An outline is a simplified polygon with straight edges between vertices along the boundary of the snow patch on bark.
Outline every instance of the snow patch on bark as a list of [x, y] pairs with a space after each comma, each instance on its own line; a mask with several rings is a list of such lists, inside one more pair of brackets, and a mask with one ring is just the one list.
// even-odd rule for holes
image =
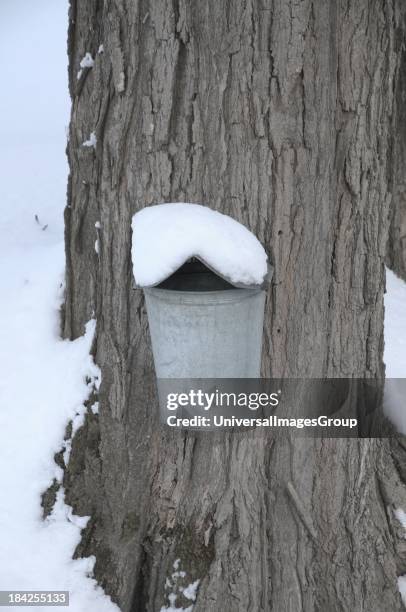
[[81, 77], [85, 68], [92, 68], [94, 65], [94, 60], [89, 52], [87, 52], [80, 62], [80, 69], [77, 74], [78, 81]]
[[[406, 575], [402, 575], [398, 577], [398, 588], [404, 605], [406, 608]], [[404, 536], [406, 539], [406, 514], [404, 510], [400, 508], [394, 510], [395, 516], [402, 526], [405, 532]]]
[[398, 508], [394, 510], [394, 513], [396, 517], [401, 524], [405, 531], [404, 536], [406, 539], [406, 513], [400, 508]]
[[80, 67], [83, 68], [92, 68], [94, 64], [94, 60], [89, 52], [88, 51], [80, 62]]
[[193, 604], [185, 608], [181, 605], [177, 605], [177, 600], [179, 596], [183, 596], [187, 600], [196, 601], [197, 591], [201, 580], [197, 580], [184, 586], [180, 583], [185, 581], [187, 574], [185, 571], [180, 569], [180, 559], [176, 559], [173, 564], [173, 568], [174, 570], [170, 577], [166, 579], [165, 586], [166, 590], [172, 589], [167, 595], [169, 605], [161, 607], [160, 612], [192, 612], [193, 608]]
[[87, 147], [93, 147], [95, 150], [97, 143], [97, 138], [94, 132], [91, 132], [89, 138], [82, 143], [82, 146]]

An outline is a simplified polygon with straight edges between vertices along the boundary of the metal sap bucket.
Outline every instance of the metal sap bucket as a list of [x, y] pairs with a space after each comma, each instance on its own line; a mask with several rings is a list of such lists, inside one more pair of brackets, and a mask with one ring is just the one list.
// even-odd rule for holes
[[266, 291], [264, 286], [244, 288], [235, 286], [211, 270], [200, 261], [193, 260], [183, 265], [177, 272], [155, 287], [144, 288], [157, 379], [236, 378], [259, 378], [260, 373], [265, 297]]

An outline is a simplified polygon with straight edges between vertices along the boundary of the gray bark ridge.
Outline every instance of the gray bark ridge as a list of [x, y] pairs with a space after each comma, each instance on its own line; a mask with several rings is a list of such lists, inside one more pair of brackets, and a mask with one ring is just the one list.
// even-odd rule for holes
[[396, 51], [399, 57], [394, 83], [395, 93], [395, 101], [392, 121], [394, 130], [397, 135], [388, 162], [393, 170], [393, 183], [392, 187], [393, 197], [390, 218], [390, 229], [389, 234], [387, 264], [399, 277], [406, 281], [406, 146], [406, 51], [406, 7], [402, 2], [396, 21]]
[[[394, 611], [402, 609], [396, 576], [405, 571], [399, 527], [393, 520], [393, 507], [406, 506], [401, 467], [402, 449], [380, 440], [292, 440], [233, 435], [199, 436], [159, 428], [154, 415], [157, 399], [147, 320], [142, 293], [133, 289], [130, 221], [136, 210], [161, 201], [202, 202], [243, 222], [257, 235], [271, 256], [275, 274], [267, 300], [263, 358], [263, 375], [307, 377], [382, 377], [384, 267], [391, 201], [391, 169], [386, 162], [393, 145], [390, 116], [394, 105], [394, 79], [398, 64], [394, 35], [400, 3], [371, 1], [293, 1], [194, 2], [183, 0], [113, 0], [71, 1], [69, 30], [70, 88], [73, 103], [68, 150], [70, 173], [66, 214], [66, 300], [63, 325], [65, 338], [77, 338], [92, 315], [98, 319], [94, 356], [102, 371], [99, 415], [90, 414], [72, 441], [71, 459], [65, 471], [66, 500], [78, 514], [92, 515], [76, 555], [96, 554], [95, 576], [124, 612], [155, 612], [168, 604], [167, 579], [171, 580], [176, 560], [186, 575], [180, 586], [200, 580], [193, 612]], [[78, 64], [86, 52], [91, 52], [95, 65], [77, 79]], [[92, 131], [98, 140], [95, 148], [81, 146]]]

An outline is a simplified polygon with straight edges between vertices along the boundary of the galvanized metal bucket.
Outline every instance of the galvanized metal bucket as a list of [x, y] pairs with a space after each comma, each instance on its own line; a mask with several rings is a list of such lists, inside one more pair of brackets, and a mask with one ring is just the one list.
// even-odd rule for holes
[[258, 378], [260, 374], [264, 309], [266, 293], [264, 286], [252, 288], [237, 288], [198, 261], [186, 264], [157, 287], [144, 288], [157, 379], [222, 378]]

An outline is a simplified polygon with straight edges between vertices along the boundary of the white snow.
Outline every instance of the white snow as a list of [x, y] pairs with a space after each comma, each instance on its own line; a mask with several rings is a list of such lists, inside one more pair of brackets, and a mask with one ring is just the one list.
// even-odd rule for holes
[[406, 607], [406, 575], [404, 575], [398, 577], [398, 586], [404, 606]]
[[[386, 365], [386, 379], [384, 401], [384, 412], [401, 433], [406, 434], [406, 330], [406, 284], [391, 271], [386, 269], [385, 321], [385, 350], [384, 357]], [[398, 587], [404, 604], [406, 607], [406, 575], [398, 577]], [[394, 514], [405, 530], [406, 538], [406, 514], [402, 508], [397, 508]]]
[[169, 606], [162, 606], [160, 612], [193, 612], [193, 604], [186, 608], [180, 607], [176, 605], [177, 601], [179, 595], [183, 595], [188, 600], [195, 601], [200, 580], [197, 580], [184, 587], [179, 583], [179, 578], [185, 578], [187, 574], [186, 571], [180, 569], [181, 559], [176, 559], [173, 564], [173, 572], [170, 579], [166, 578], [165, 585], [165, 590], [174, 589], [166, 595], [169, 605]]
[[[0, 313], [0, 590], [70, 590], [70, 612], [110, 612], [118, 610], [91, 576], [95, 558], [72, 560], [72, 555], [89, 517], [76, 517], [64, 502], [64, 491], [60, 489], [53, 513], [46, 521], [42, 520], [41, 495], [55, 477], [59, 482], [63, 472], [54, 462], [53, 455], [62, 448], [66, 424], [72, 417], [75, 428], [79, 427], [85, 410], [83, 404], [93, 386], [97, 387], [99, 371], [88, 354], [96, 322], [88, 322], [84, 336], [73, 342], [60, 340], [59, 331], [59, 309], [62, 299], [64, 271], [63, 217], [66, 193], [67, 167], [64, 150], [66, 143], [65, 126], [69, 119], [66, 60], [67, 1], [39, 0], [31, 5], [24, 0], [0, 3], [0, 69], [6, 85], [0, 98], [0, 234]], [[64, 444], [66, 459], [70, 451], [70, 441]], [[48, 611], [49, 607], [37, 606], [36, 610]]]
[[395, 426], [400, 433], [406, 434], [406, 379], [395, 378], [393, 379], [386, 379], [384, 393], [384, 413]]
[[[31, 5], [24, 0], [0, 3], [0, 70], [5, 84], [0, 99], [0, 277], [0, 478], [0, 590], [58, 589], [70, 591], [70, 612], [110, 612], [119, 610], [96, 584], [92, 576], [94, 557], [72, 561], [72, 555], [89, 517], [76, 517], [65, 503], [63, 489], [59, 491], [53, 514], [44, 522], [41, 517], [40, 496], [55, 477], [59, 482], [63, 471], [54, 463], [53, 456], [63, 445], [66, 459], [70, 452], [70, 441], [63, 441], [67, 420], [72, 419], [76, 430], [83, 420], [84, 402], [93, 385], [97, 388], [100, 374], [89, 355], [95, 322], [90, 320], [82, 337], [71, 343], [59, 338], [59, 309], [62, 299], [64, 263], [63, 227], [67, 169], [64, 151], [66, 142], [64, 127], [68, 121], [69, 109], [66, 78], [66, 53], [67, 1], [38, 0]], [[151, 206], [145, 220], [140, 212], [134, 222], [134, 239], [144, 225], [148, 229], [154, 257], [141, 273], [141, 284], [156, 284], [190, 256], [186, 247], [196, 241], [185, 237], [191, 226], [179, 218], [174, 226], [165, 229], [165, 219]], [[202, 242], [202, 257], [215, 253], [212, 264], [219, 265], [215, 251], [221, 251], [222, 274], [237, 269], [237, 278], [259, 279], [265, 272], [264, 253], [253, 238], [244, 237], [242, 247], [255, 246], [262, 268], [236, 251], [230, 221], [207, 221], [212, 211], [197, 214], [191, 212], [195, 205], [187, 205], [194, 227], [192, 231]], [[388, 292], [385, 298], [385, 357], [388, 377], [406, 376], [406, 286], [392, 274], [388, 272]], [[176, 586], [186, 575], [178, 559], [171, 578], [167, 580], [168, 606], [161, 610], [182, 610], [173, 607], [179, 594], [196, 595], [196, 580], [184, 588]], [[158, 244], [167, 231], [169, 241], [181, 237], [182, 249], [175, 248], [178, 260], [165, 261], [167, 246]], [[406, 604], [406, 576], [400, 576], [399, 587]], [[141, 249], [141, 258], [134, 267], [142, 263], [146, 247], [142, 239], [134, 251]], [[158, 214], [159, 236], [150, 216]], [[91, 409], [96, 415], [99, 407], [96, 403]], [[36, 610], [49, 611], [48, 607], [38, 606]], [[398, 513], [402, 523], [406, 515]], [[87, 385], [86, 374], [92, 380]], [[237, 235], [242, 236], [239, 224]]]
[[400, 508], [398, 508], [394, 510], [394, 513], [396, 517], [401, 524], [405, 531], [404, 537], [406, 538], [406, 513]]
[[190, 600], [195, 601], [197, 593], [197, 590], [200, 583], [200, 580], [196, 580], [196, 581], [190, 584], [185, 588], [182, 591], [183, 596]]
[[89, 52], [87, 52], [80, 62], [80, 68], [77, 74], [77, 79], [78, 81], [81, 77], [85, 68], [92, 68], [94, 65], [94, 60]]
[[385, 296], [385, 341], [384, 360], [386, 364], [386, 378], [406, 378], [406, 283], [399, 278], [391, 271], [386, 269], [386, 278], [387, 292]]
[[80, 62], [80, 67], [83, 68], [92, 68], [94, 65], [94, 60], [89, 52], [86, 52], [85, 56], [84, 56]]
[[[404, 606], [406, 607], [406, 575], [402, 575], [398, 577], [398, 586]], [[403, 509], [399, 508], [394, 510], [395, 516], [401, 524], [405, 531], [404, 536], [406, 539], [406, 514]]]
[[101, 225], [99, 221], [95, 222], [96, 234], [97, 235], [94, 248], [95, 248], [95, 252], [99, 255], [100, 253], [100, 249], [99, 230], [101, 229]]
[[96, 148], [97, 142], [97, 138], [94, 132], [91, 132], [88, 140], [84, 141], [82, 144], [82, 146], [87, 147], [91, 147]]
[[215, 211], [205, 206], [183, 203], [169, 203], [146, 207], [134, 215], [132, 225], [133, 234], [132, 251], [133, 270], [136, 283], [140, 286], [152, 286], [158, 284], [173, 273], [191, 257], [197, 257], [221, 275], [237, 284], [250, 285], [261, 284], [267, 272], [267, 256], [262, 246], [255, 236], [245, 227], [230, 217]]
[[406, 284], [391, 271], [387, 269], [386, 273], [387, 285], [387, 292], [385, 296], [385, 341], [384, 360], [386, 364], [386, 380], [384, 398], [384, 411], [387, 416], [401, 433], [406, 434]]

